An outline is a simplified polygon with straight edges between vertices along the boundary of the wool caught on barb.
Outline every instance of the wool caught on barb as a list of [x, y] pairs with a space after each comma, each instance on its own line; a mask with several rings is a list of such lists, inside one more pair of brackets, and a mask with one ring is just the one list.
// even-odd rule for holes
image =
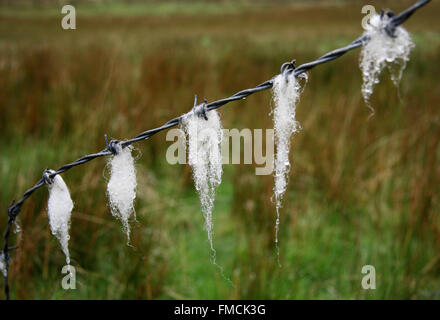
[[18, 220], [18, 218], [17, 218], [14, 223], [15, 227], [14, 232], [15, 234], [20, 233], [22, 229], [21, 228], [20, 224]]
[[215, 193], [215, 189], [221, 182], [222, 168], [221, 145], [223, 134], [220, 118], [216, 110], [206, 112], [207, 120], [192, 111], [185, 116], [182, 121], [182, 128], [186, 134], [188, 147], [188, 162], [192, 169], [192, 174], [196, 189], [199, 195], [201, 206], [205, 221], [205, 227], [212, 253], [212, 259], [215, 264], [215, 250], [213, 244], [213, 224], [212, 213], [214, 205]]
[[0, 252], [0, 270], [4, 277], [6, 277], [7, 276], [6, 263], [3, 252]]
[[[71, 213], [74, 205], [69, 193], [69, 189], [60, 175], [56, 175], [53, 179], [53, 182], [48, 184], [49, 193], [48, 204], [48, 215], [51, 232], [60, 242], [62, 250], [66, 257], [66, 261], [67, 265], [70, 265], [70, 258], [68, 246], [68, 242], [70, 238], [69, 234]], [[48, 172], [53, 173], [53, 170]]]
[[386, 65], [391, 73], [391, 79], [397, 88], [404, 70], [409, 59], [410, 51], [415, 46], [409, 34], [404, 28], [399, 26], [395, 30], [394, 37], [389, 36], [383, 28], [388, 24], [390, 18], [385, 14], [381, 19], [381, 15], [376, 15], [371, 18], [364, 35], [370, 39], [362, 48], [360, 55], [360, 67], [363, 79], [362, 92], [363, 97], [368, 107], [372, 109], [369, 100], [373, 92], [374, 85], [379, 83], [379, 77]]
[[289, 75], [280, 74], [274, 78], [273, 87], [273, 93], [274, 107], [272, 111], [273, 115], [274, 129], [274, 135], [276, 148], [274, 168], [274, 194], [277, 214], [276, 225], [276, 237], [275, 242], [278, 243], [278, 230], [280, 217], [279, 210], [281, 206], [282, 198], [286, 190], [287, 186], [288, 175], [291, 167], [289, 159], [290, 143], [291, 135], [301, 129], [295, 118], [296, 110], [296, 105], [299, 99], [302, 89], [301, 82], [307, 80], [307, 74], [300, 74], [297, 79], [292, 71]]
[[107, 188], [107, 194], [112, 215], [122, 222], [123, 228], [126, 233], [128, 243], [130, 240], [130, 232], [129, 219], [133, 216], [135, 219], [134, 201], [136, 197], [136, 189], [137, 185], [136, 176], [136, 171], [132, 154], [132, 146], [128, 146], [124, 148], [119, 144], [116, 144], [115, 147], [117, 152], [115, 155], [111, 156], [108, 162], [110, 172], [110, 176]]

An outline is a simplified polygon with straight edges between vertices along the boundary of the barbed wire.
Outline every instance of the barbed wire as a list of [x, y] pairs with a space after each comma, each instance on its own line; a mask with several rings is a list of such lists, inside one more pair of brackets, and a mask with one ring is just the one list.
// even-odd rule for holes
[[[63, 173], [74, 167], [84, 164], [97, 158], [116, 154], [118, 152], [114, 145], [119, 144], [124, 148], [132, 144], [149, 138], [157, 133], [178, 125], [186, 114], [185, 114], [168, 121], [159, 127], [145, 131], [131, 139], [122, 141], [116, 140], [108, 141], [106, 134], [105, 139], [106, 148], [97, 153], [86, 155], [70, 163], [63, 165], [55, 171], [50, 171], [46, 168], [43, 172], [41, 179], [32, 187], [25, 192], [20, 200], [16, 202], [13, 199], [8, 208], [8, 220], [4, 235], [4, 241], [3, 252], [0, 252], [0, 261], [3, 265], [4, 285], [4, 291], [6, 299], [10, 300], [9, 276], [10, 254], [8, 252], [18, 247], [9, 247], [9, 240], [12, 226], [20, 212], [23, 204], [36, 190], [47, 184], [52, 183], [55, 176]], [[316, 66], [337, 59], [349, 51], [353, 50], [366, 44], [371, 39], [365, 34], [346, 46], [332, 51], [311, 62], [305, 63], [297, 67], [294, 66], [295, 60], [284, 63], [281, 67], [281, 74], [287, 74], [293, 72], [296, 77], [310, 70]], [[191, 112], [202, 115], [206, 118], [206, 112], [220, 108], [230, 102], [243, 99], [255, 93], [269, 89], [273, 87], [273, 78], [260, 84], [253, 88], [246, 89], [238, 92], [229, 97], [208, 103], [206, 100], [200, 105], [197, 104], [197, 97], [195, 95], [194, 106]], [[430, 2], [430, 0], [421, 0], [397, 15], [390, 11], [381, 10], [381, 19], [386, 15], [388, 19], [384, 31], [391, 37], [395, 37], [394, 33], [396, 28], [405, 21], [418, 9]]]

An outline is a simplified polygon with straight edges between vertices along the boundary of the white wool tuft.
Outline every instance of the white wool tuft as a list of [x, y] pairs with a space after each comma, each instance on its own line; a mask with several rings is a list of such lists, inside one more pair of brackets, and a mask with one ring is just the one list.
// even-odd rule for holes
[[208, 121], [197, 115], [192, 111], [185, 116], [182, 121], [182, 127], [188, 139], [188, 162], [192, 169], [194, 183], [200, 198], [201, 206], [205, 221], [205, 228], [208, 234], [208, 238], [212, 253], [213, 262], [215, 263], [215, 250], [213, 246], [213, 224], [212, 213], [214, 205], [215, 193], [216, 187], [221, 183], [222, 169], [221, 144], [223, 136], [222, 126], [217, 111], [213, 110], [206, 113]]
[[384, 30], [389, 18], [385, 16], [382, 20], [379, 15], [376, 15], [370, 19], [370, 22], [364, 34], [370, 38], [369, 42], [363, 46], [360, 56], [360, 66], [363, 78], [362, 93], [365, 102], [371, 110], [370, 100], [375, 84], [379, 83], [379, 77], [386, 65], [391, 73], [391, 78], [397, 88], [409, 58], [411, 49], [415, 46], [408, 32], [402, 27], [397, 27], [395, 31], [395, 38], [390, 37]]
[[[274, 176], [274, 194], [277, 214], [276, 227], [276, 237], [275, 242], [278, 243], [278, 232], [280, 216], [279, 215], [279, 210], [281, 206], [282, 199], [287, 187], [287, 180], [291, 165], [289, 160], [290, 142], [291, 135], [299, 130], [300, 126], [295, 118], [296, 110], [296, 106], [303, 88], [293, 72], [286, 77], [282, 74], [276, 76], [273, 81], [273, 97], [274, 103], [273, 114], [275, 141], [276, 146]], [[298, 76], [300, 80], [307, 81], [307, 74], [302, 74]]]
[[0, 270], [4, 277], [6, 277], [7, 276], [6, 263], [3, 252], [0, 252]]
[[110, 169], [110, 176], [107, 188], [107, 194], [112, 215], [122, 222], [124, 231], [126, 232], [128, 243], [130, 240], [130, 232], [129, 219], [132, 215], [135, 219], [134, 201], [136, 197], [136, 189], [137, 185], [136, 178], [136, 171], [132, 154], [132, 146], [128, 146], [123, 149], [120, 144], [116, 144], [117, 154], [111, 157], [108, 162]]
[[22, 231], [20, 223], [18, 219], [18, 216], [14, 222], [15, 227], [14, 232], [16, 234], [21, 232]]
[[70, 258], [68, 246], [68, 242], [70, 238], [69, 233], [71, 213], [74, 205], [67, 186], [60, 175], [56, 175], [53, 179], [53, 183], [48, 184], [49, 193], [48, 206], [48, 215], [51, 232], [60, 242], [62, 250], [66, 257], [66, 262], [68, 266], [70, 263]]

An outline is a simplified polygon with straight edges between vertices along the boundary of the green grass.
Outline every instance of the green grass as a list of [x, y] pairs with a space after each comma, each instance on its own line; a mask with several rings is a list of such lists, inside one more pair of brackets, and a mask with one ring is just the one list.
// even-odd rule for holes
[[[50, 235], [46, 212], [47, 190], [38, 190], [24, 205], [19, 220], [23, 231], [12, 238], [19, 247], [12, 255], [11, 276], [12, 297], [18, 299], [422, 299], [440, 299], [440, 231], [439, 204], [440, 112], [439, 61], [440, 25], [435, 15], [440, 5], [433, 3], [413, 16], [407, 25], [416, 44], [400, 87], [402, 99], [386, 75], [372, 97], [377, 114], [368, 121], [369, 111], [361, 100], [358, 52], [349, 53], [340, 59], [314, 69], [298, 107], [297, 117], [304, 129], [294, 137], [291, 158], [293, 166], [281, 216], [279, 268], [274, 243], [275, 208], [271, 200], [273, 181], [271, 176], [256, 176], [253, 165], [224, 165], [223, 183], [218, 189], [214, 214], [215, 245], [218, 263], [224, 268], [224, 277], [212, 263], [202, 215], [188, 166], [167, 164], [165, 157], [167, 145], [164, 132], [135, 146], [141, 155], [137, 165], [138, 174], [137, 223], [133, 223], [133, 247], [127, 246], [120, 224], [111, 217], [106, 202], [105, 159], [96, 160], [63, 174], [75, 204], [72, 219], [70, 251], [77, 274], [77, 290], [65, 291], [60, 287], [64, 257], [56, 240]], [[78, 4], [77, 31], [62, 31], [54, 8], [2, 9], [0, 39], [0, 209], [6, 214], [7, 205], [38, 180], [46, 167], [53, 168], [104, 147], [104, 133], [116, 139], [129, 138], [189, 110], [195, 93], [212, 101], [265, 81], [277, 73], [281, 64], [293, 58], [302, 64], [352, 40], [361, 33], [359, 5], [337, 1], [304, 6], [260, 3], [249, 10], [248, 3], [179, 4], [172, 2], [127, 5], [115, 2], [107, 6]], [[263, 92], [220, 109], [224, 128], [271, 128], [270, 92]], [[375, 265], [377, 290], [362, 290], [363, 265]], [[4, 228], [6, 221], [4, 214], [0, 227]]]
[[[141, 16], [186, 15], [191, 15], [200, 14], [207, 15], [220, 13], [222, 14], [235, 13], [242, 10], [257, 9], [268, 5], [266, 4], [256, 4], [257, 8], [249, 3], [243, 2], [225, 2], [227, 3], [196, 1], [189, 3], [175, 1], [155, 2], [135, 2], [131, 5], [118, 1], [112, 1], [108, 2], [89, 2], [74, 4], [78, 16], [97, 16], [101, 15], [112, 16], [124, 16], [128, 17]], [[58, 16], [62, 16], [61, 11], [62, 5], [44, 4], [39, 6], [21, 5], [10, 6], [3, 8], [1, 15], [6, 16], [18, 16], [22, 17], [41, 16], [49, 17]]]

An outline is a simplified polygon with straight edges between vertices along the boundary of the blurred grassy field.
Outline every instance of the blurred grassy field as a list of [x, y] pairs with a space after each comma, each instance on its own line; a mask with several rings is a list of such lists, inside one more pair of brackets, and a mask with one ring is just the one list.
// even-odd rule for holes
[[[112, 218], [106, 203], [105, 159], [99, 159], [63, 174], [75, 204], [72, 219], [70, 249], [78, 280], [77, 290], [65, 291], [60, 286], [64, 256], [49, 230], [46, 210], [47, 190], [38, 190], [25, 204], [18, 220], [23, 231], [13, 236], [19, 248], [13, 252], [11, 270], [12, 299], [171, 299], [178, 298], [229, 299], [427, 299], [440, 298], [440, 166], [440, 83], [440, 41], [439, 2], [433, 2], [416, 14], [405, 24], [416, 44], [398, 93], [386, 74], [372, 97], [377, 114], [368, 121], [369, 111], [361, 99], [357, 51], [313, 70], [296, 113], [303, 130], [294, 136], [290, 184], [281, 213], [280, 256], [282, 267], [278, 266], [274, 248], [274, 206], [271, 201], [273, 177], [256, 175], [253, 165], [224, 165], [223, 184], [219, 188], [214, 211], [217, 258], [232, 286], [212, 264], [201, 211], [188, 166], [167, 164], [165, 155], [168, 145], [163, 132], [137, 145], [138, 194], [136, 209], [139, 222], [133, 224], [133, 247], [128, 247], [119, 223]], [[143, 130], [155, 127], [191, 108], [194, 93], [213, 101], [264, 81], [275, 75], [283, 62], [296, 58], [299, 64], [314, 59], [329, 50], [348, 43], [361, 33], [361, 8], [366, 1], [316, 1], [311, 3], [190, 3], [77, 5], [77, 31], [61, 30], [59, 7], [0, 7], [0, 193], [1, 227], [5, 226], [7, 205], [37, 181], [46, 167], [53, 168], [104, 147], [104, 133], [118, 139], [130, 138]], [[225, 128], [271, 128], [271, 92], [264, 92], [224, 107], [220, 111]], [[362, 290], [362, 265], [375, 265], [377, 290]], [[400, 11], [411, 1], [367, 1], [378, 9], [383, 5]]]

